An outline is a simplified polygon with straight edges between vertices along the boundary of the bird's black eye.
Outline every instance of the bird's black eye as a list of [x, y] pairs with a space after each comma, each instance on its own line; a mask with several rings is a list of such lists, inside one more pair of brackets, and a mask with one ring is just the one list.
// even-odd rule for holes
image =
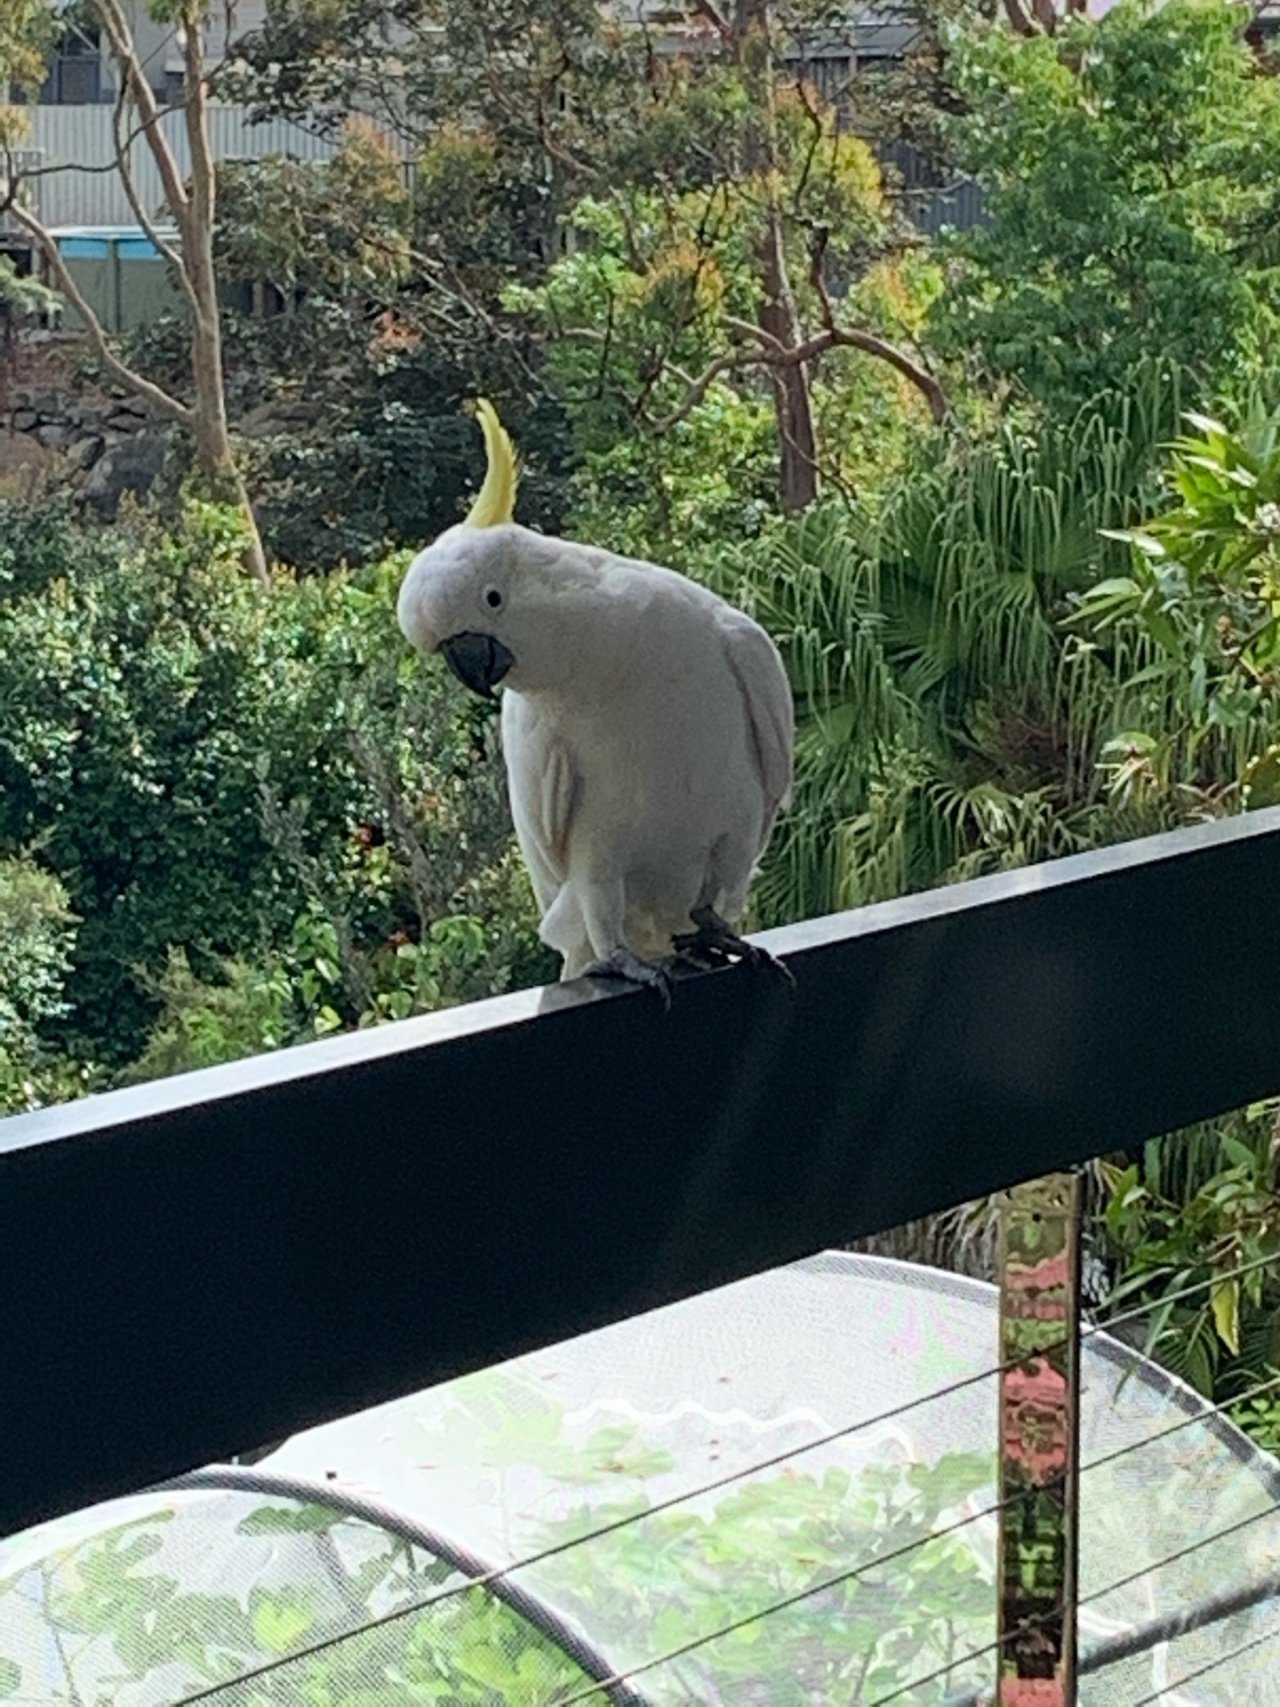
[[502, 607], [503, 600], [501, 592], [495, 588], [489, 588], [484, 595], [485, 601], [489, 608], [496, 610]]

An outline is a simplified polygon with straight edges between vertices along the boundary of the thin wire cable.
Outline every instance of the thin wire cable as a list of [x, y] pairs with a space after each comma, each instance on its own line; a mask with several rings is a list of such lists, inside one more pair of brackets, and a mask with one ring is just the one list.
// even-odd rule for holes
[[1130, 1707], [1150, 1707], [1167, 1696], [1213, 1671], [1237, 1659], [1268, 1642], [1280, 1639], [1280, 1628], [1273, 1628], [1247, 1641], [1225, 1655], [1217, 1657], [1162, 1688], [1141, 1697]]
[[[552, 1698], [544, 1707], [574, 1707], [603, 1689], [622, 1684], [763, 1619], [863, 1573], [875, 1564], [845, 1571], [752, 1615], [745, 1616], [704, 1636], [689, 1641], [653, 1659], [613, 1675], [571, 1695]], [[1053, 1614], [1040, 1614], [1021, 1620], [1017, 1626], [983, 1648], [974, 1651], [875, 1700], [869, 1707], [884, 1707], [917, 1689], [942, 1680], [962, 1666], [997, 1652], [1015, 1636], [1050, 1621]], [[1260, 1519], [1280, 1512], [1280, 1505], [1273, 1505], [1220, 1531], [1077, 1600], [1076, 1608], [1115, 1592], [1219, 1540], [1224, 1539]]]
[[[831, 1588], [860, 1578], [989, 1517], [997, 1515], [1040, 1489], [1023, 1489], [899, 1547], [807, 1587], [784, 1600], [777, 1602], [704, 1636], [692, 1639], [678, 1651], [669, 1652], [640, 1666], [593, 1682], [586, 1695], [575, 1695], [551, 1707], [564, 1707], [610, 1687], [617, 1687], [657, 1665], [666, 1664], [684, 1654]], [[422, 1602], [388, 1613], [361, 1626], [357, 1632], [344, 1632], [243, 1673], [235, 1681], [237, 1685], [295, 1661], [309, 1657], [380, 1626], [428, 1608], [436, 1603], [488, 1585], [518, 1566], [479, 1575], [462, 1584], [442, 1590]], [[1143, 1439], [1115, 1449], [1081, 1466], [1082, 1475], [1166, 1438], [1223, 1411], [1223, 1404], [1193, 1413]], [[1280, 1385], [1280, 1375], [1251, 1387], [1228, 1402], [1234, 1406]], [[182, 1699], [177, 1707], [186, 1707], [216, 1694], [225, 1684]], [[582, 1541], [565, 1542], [548, 1551], [564, 1552]], [[1063, 1478], [1058, 1474], [1045, 1486], [1052, 1486]], [[613, 1527], [622, 1527], [628, 1520], [621, 1520]], [[590, 1539], [606, 1531], [594, 1531]], [[652, 1515], [652, 1509], [641, 1515]]]
[[[358, 1632], [348, 1632], [297, 1649], [243, 1672], [235, 1681], [241, 1684], [323, 1651], [343, 1641], [463, 1595], [572, 1550], [607, 1537], [623, 1529], [864, 1430], [889, 1422], [939, 1399], [956, 1394], [1069, 1343], [1070, 1334], [1062, 1334], [994, 1366], [779, 1453], [618, 1518], [578, 1536], [567, 1538], [521, 1559], [433, 1593], [412, 1604], [368, 1621]], [[1256, 1258], [1223, 1273], [1188, 1285], [1165, 1296], [1160, 1304], [1174, 1303], [1275, 1262], [1275, 1257]], [[1081, 1340], [1141, 1318], [1151, 1306], [1144, 1304], [1079, 1329]], [[923, 1540], [802, 1592], [797, 1598], [803, 1599], [924, 1544]], [[1003, 1509], [1010, 1500], [980, 1510], [942, 1531], [933, 1531], [927, 1539], [935, 1539]], [[174, 1707], [189, 1707], [212, 1698], [228, 1685], [219, 1684], [182, 1698]], [[742, 1619], [734, 1629], [794, 1603], [790, 1600]], [[634, 1672], [591, 1686], [594, 1694], [611, 1682], [625, 1682]], [[731, 1632], [727, 1629], [698, 1640], [697, 1646]], [[1217, 1413], [1206, 1409], [1187, 1420], [1192, 1422]], [[568, 1707], [570, 1701], [588, 1697], [572, 1697], [562, 1705]]]
[[[1131, 1573], [1077, 1600], [1076, 1609], [1116, 1592], [1206, 1547], [1228, 1538], [1264, 1518], [1280, 1514], [1280, 1504], [1273, 1504], [1250, 1516], [1170, 1554], [1153, 1564]], [[1005, 1633], [992, 1642], [947, 1665], [913, 1680], [890, 1693], [877, 1698], [869, 1707], [887, 1707], [910, 1692], [942, 1680], [963, 1666], [996, 1653], [1013, 1638], [1050, 1621], [1053, 1614], [1038, 1614], [1022, 1619], [1014, 1629]], [[571, 1707], [572, 1698], [554, 1707]]]
[[[689, 1643], [688, 1649], [696, 1648], [832, 1587], [894, 1562], [928, 1544], [944, 1538], [1027, 1497], [1033, 1490], [1019, 1490], [1016, 1494], [966, 1516], [909, 1543], [805, 1589]], [[272, 1671], [316, 1655], [374, 1629], [422, 1611], [440, 1602], [491, 1584], [494, 1578], [508, 1574], [504, 1571], [495, 1571], [452, 1587], [432, 1597], [369, 1620], [356, 1630], [343, 1632], [245, 1671], [234, 1679], [182, 1698], [175, 1707], [189, 1707]], [[575, 1695], [549, 1707], [568, 1707], [570, 1703], [627, 1683], [631, 1677], [682, 1655], [683, 1648], [625, 1672], [615, 1673], [591, 1683], [586, 1695]], [[574, 1542], [557, 1547], [555, 1551], [566, 1551]]]
[[[1186, 1611], [1171, 1613], [1113, 1635], [1077, 1656], [1077, 1676], [1083, 1679], [1124, 1661], [1144, 1656], [1157, 1646], [1166, 1646], [1239, 1614], [1254, 1611], [1266, 1601], [1280, 1601], [1280, 1572], [1253, 1581], [1245, 1587], [1201, 1601]], [[959, 1692], [946, 1695], [935, 1707], [992, 1707], [992, 1688], [988, 1682]]]
[[1280, 1374], [1257, 1383], [1231, 1398], [1187, 1415], [1176, 1422], [1141, 1439], [1113, 1449], [1081, 1466], [1082, 1475], [1167, 1438], [1209, 1418], [1223, 1416], [1229, 1408], [1252, 1400], [1280, 1386]]
[[[1266, 1601], [1280, 1600], [1280, 1572], [1254, 1581], [1246, 1587], [1200, 1601], [1186, 1611], [1171, 1613], [1107, 1638], [1077, 1657], [1077, 1676], [1083, 1679], [1121, 1662], [1142, 1657], [1158, 1646], [1165, 1646], [1239, 1614], [1254, 1611]], [[937, 1707], [992, 1707], [992, 1688], [988, 1682], [949, 1696], [937, 1703]]]

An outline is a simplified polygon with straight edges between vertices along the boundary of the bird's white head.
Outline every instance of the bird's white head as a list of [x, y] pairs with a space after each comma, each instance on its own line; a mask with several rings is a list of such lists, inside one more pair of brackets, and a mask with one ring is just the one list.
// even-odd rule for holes
[[399, 590], [398, 624], [412, 645], [425, 654], [440, 652], [455, 675], [472, 690], [489, 698], [500, 681], [521, 692], [558, 691], [571, 682], [578, 695], [589, 691], [593, 680], [614, 681], [621, 663], [634, 652], [635, 601], [618, 597], [618, 572], [626, 562], [601, 550], [532, 531], [513, 522], [518, 472], [514, 448], [491, 406], [482, 400], [476, 408], [488, 451], [488, 469], [480, 493], [465, 521], [449, 529], [414, 559]]
[[476, 411], [485, 439], [488, 461], [485, 481], [465, 521], [449, 529], [415, 557], [401, 586], [398, 602], [398, 623], [409, 642], [422, 653], [440, 652], [456, 676], [469, 688], [489, 698], [516, 662], [508, 630], [512, 583], [517, 567], [517, 531], [512, 524], [519, 471], [514, 448], [492, 405], [481, 399]]

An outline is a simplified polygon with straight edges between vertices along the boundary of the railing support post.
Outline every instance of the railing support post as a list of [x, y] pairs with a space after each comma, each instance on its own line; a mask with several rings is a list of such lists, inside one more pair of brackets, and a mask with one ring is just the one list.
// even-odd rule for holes
[[1074, 1707], [1076, 1696], [1076, 1645], [1079, 1376], [1079, 1176], [1055, 1173], [1004, 1193], [1001, 1220], [1000, 1520], [997, 1575], [999, 1621], [997, 1707]]

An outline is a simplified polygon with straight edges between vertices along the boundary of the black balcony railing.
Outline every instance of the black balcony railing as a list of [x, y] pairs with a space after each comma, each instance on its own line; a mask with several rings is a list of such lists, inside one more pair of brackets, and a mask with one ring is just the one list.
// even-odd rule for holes
[[797, 983], [735, 969], [682, 981], [669, 1014], [648, 993], [614, 994], [576, 986], [529, 992], [0, 1122], [0, 1368], [4, 1369], [0, 1533], [135, 1488], [303, 1427], [621, 1317], [1178, 1128], [1280, 1090], [1280, 912], [1272, 900], [1280, 861], [1280, 809], [978, 881], [770, 934]]

